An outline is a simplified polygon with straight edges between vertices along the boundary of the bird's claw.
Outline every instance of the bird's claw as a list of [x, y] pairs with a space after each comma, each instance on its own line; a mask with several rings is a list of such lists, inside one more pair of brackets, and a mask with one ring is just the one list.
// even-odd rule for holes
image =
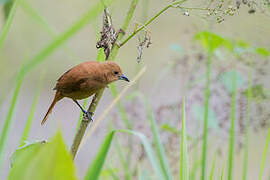
[[84, 113], [84, 114], [89, 121], [93, 121], [91, 113], [92, 114], [94, 114], [88, 111]]

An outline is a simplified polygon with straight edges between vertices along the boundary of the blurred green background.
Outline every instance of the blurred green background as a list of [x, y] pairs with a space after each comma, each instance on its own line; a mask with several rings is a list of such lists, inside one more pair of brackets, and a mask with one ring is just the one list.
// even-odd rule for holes
[[[144, 133], [147, 137], [153, 138], [149, 131], [149, 122], [145, 119], [146, 115], [144, 101], [140, 98], [130, 98], [138, 93], [142, 93], [149, 101], [159, 127], [162, 141], [168, 154], [168, 159], [173, 174], [178, 174], [179, 165], [176, 161], [179, 157], [180, 142], [171, 131], [166, 130], [168, 126], [180, 129], [181, 111], [181, 99], [186, 96], [186, 121], [189, 150], [190, 167], [194, 167], [195, 161], [200, 155], [203, 125], [205, 70], [206, 54], [199, 42], [194, 40], [195, 34], [204, 30], [213, 32], [219, 35], [236, 41], [241, 40], [247, 42], [253, 47], [264, 47], [270, 51], [270, 9], [259, 0], [254, 8], [256, 13], [250, 13], [251, 7], [242, 4], [232, 16], [224, 16], [224, 21], [218, 23], [217, 16], [212, 15], [207, 16], [208, 10], [183, 10], [176, 8], [172, 8], [163, 14], [147, 27], [152, 43], [149, 48], [144, 47], [141, 62], [137, 62], [138, 51], [137, 47], [144, 34], [140, 33], [121, 48], [116, 60], [130, 80], [135, 76], [139, 69], [146, 65], [147, 70], [140, 80], [127, 94], [121, 101], [135, 130]], [[248, 54], [243, 58], [238, 59], [222, 49], [215, 52], [212, 65], [209, 120], [208, 162], [213, 162], [214, 154], [218, 156], [216, 163], [216, 180], [227, 160], [227, 155], [229, 137], [231, 92], [229, 87], [231, 70], [235, 67], [237, 75], [238, 92], [237, 96], [236, 115], [234, 179], [241, 179], [242, 175], [244, 134], [243, 125], [246, 102], [244, 92], [247, 88], [249, 70], [244, 59], [255, 59], [253, 85], [260, 85], [264, 91], [255, 95], [262, 96], [257, 102], [253, 101], [251, 105], [248, 174], [248, 180], [258, 179], [262, 155], [270, 120], [269, 100], [267, 95], [270, 87], [269, 78], [269, 57], [264, 57]], [[45, 126], [41, 127], [40, 123], [50, 104], [54, 95], [53, 88], [59, 76], [68, 69], [77, 64], [89, 60], [95, 60], [97, 55], [96, 45], [98, 34], [102, 28], [102, 14], [83, 28], [41, 63], [36, 66], [24, 79], [14, 114], [7, 143], [4, 150], [4, 161], [1, 177], [7, 177], [10, 167], [10, 157], [18, 146], [31, 106], [32, 101], [41, 75], [45, 74], [28, 141], [45, 140], [53, 136], [60, 127], [66, 144], [70, 147], [74, 136], [80, 111], [70, 99], [64, 99], [58, 103], [49, 118]], [[98, 1], [80, 0], [76, 1], [68, 0], [47, 1], [28, 0], [18, 5], [11, 27], [0, 53], [0, 126], [3, 126], [10, 105], [15, 82], [15, 77], [24, 59], [29, 59], [35, 55], [58, 35], [63, 32]], [[125, 127], [120, 119], [118, 109], [115, 107], [79, 151], [75, 161], [77, 174], [79, 178], [83, 176], [112, 124], [117, 129]], [[145, 0], [139, 2], [137, 9], [126, 34], [130, 34], [134, 29], [137, 23], [142, 24], [172, 1]], [[118, 0], [113, 2], [109, 8], [114, 26], [117, 30], [121, 25], [131, 1]], [[111, 92], [107, 88], [95, 114], [94, 119], [98, 118], [113, 99]], [[119, 167], [118, 171], [120, 179], [124, 179], [116, 154], [116, 150], [112, 148], [106, 162], [112, 167]], [[204, 8], [211, 1], [207, 0], [198, 1], [189, 0], [183, 6]], [[134, 140], [132, 160], [136, 161], [142, 152], [139, 140]], [[270, 156], [268, 152], [263, 179], [270, 179]], [[120, 91], [127, 85], [123, 82], [115, 82], [116, 88]], [[5, 22], [4, 14], [2, 9], [1, 14], [1, 28]], [[118, 141], [125, 144], [127, 137], [121, 136]], [[214, 1], [211, 7], [215, 7], [222, 1]], [[232, 6], [236, 8], [236, 1], [231, 1]], [[200, 170], [194, 178], [199, 179]], [[208, 174], [211, 168], [211, 163], [208, 164]], [[34, 11], [40, 16], [33, 16]]]

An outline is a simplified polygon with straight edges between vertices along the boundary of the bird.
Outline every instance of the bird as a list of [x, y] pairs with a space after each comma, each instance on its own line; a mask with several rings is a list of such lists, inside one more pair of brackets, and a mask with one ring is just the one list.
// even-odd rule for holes
[[103, 88], [107, 87], [111, 83], [118, 80], [123, 80], [129, 82], [129, 79], [123, 74], [121, 69], [119, 65], [112, 61], [99, 62], [95, 61], [88, 61], [79, 64], [73, 67], [67, 71], [58, 79], [55, 88], [52, 90], [56, 90], [54, 98], [49, 108], [42, 121], [41, 122], [41, 126], [45, 123], [48, 118], [48, 116], [52, 111], [57, 102], [66, 97], [72, 99], [79, 107], [89, 120], [93, 120], [89, 111], [84, 110], [77, 100], [85, 99], [91, 96]]

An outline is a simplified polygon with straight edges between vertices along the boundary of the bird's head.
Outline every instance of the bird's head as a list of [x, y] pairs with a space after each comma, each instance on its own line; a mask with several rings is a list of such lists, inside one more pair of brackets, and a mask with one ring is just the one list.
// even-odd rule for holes
[[129, 80], [122, 72], [121, 68], [114, 62], [110, 61], [105, 61], [107, 62], [103, 62], [102, 64], [106, 78], [108, 82], [109, 83], [119, 80], [124, 80], [128, 82], [129, 82]]

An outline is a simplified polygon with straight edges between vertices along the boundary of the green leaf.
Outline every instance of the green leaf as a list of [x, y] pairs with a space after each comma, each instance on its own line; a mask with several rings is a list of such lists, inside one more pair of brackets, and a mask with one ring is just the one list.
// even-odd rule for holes
[[[257, 103], [264, 102], [262, 101], [268, 100], [269, 96], [269, 94], [267, 90], [265, 89], [263, 84], [258, 84], [253, 86], [252, 85], [251, 90], [252, 94], [250, 96], [250, 100], [252, 100], [256, 102]], [[244, 94], [247, 98], [248, 96], [248, 90], [250, 89], [246, 89], [244, 92]]]
[[168, 163], [167, 161], [165, 152], [163, 144], [162, 144], [160, 136], [158, 130], [156, 122], [152, 111], [150, 108], [149, 102], [146, 100], [145, 99], [146, 105], [146, 106], [148, 117], [150, 120], [151, 128], [154, 139], [154, 143], [158, 156], [159, 160], [163, 173], [164, 177], [166, 177], [166, 179], [171, 180], [172, 178], [171, 172], [170, 172]]
[[[208, 126], [209, 128], [218, 129], [219, 125], [218, 127], [218, 120], [217, 115], [210, 107], [208, 110]], [[204, 106], [201, 106], [197, 104], [196, 104], [194, 105], [193, 105], [192, 109], [192, 113], [193, 113], [195, 118], [201, 122], [205, 121], [204, 120], [204, 117], [201, 115], [204, 114], [205, 108]]]
[[195, 36], [195, 40], [200, 40], [201, 43], [203, 47], [207, 50], [211, 52], [214, 52], [214, 50], [223, 45], [224, 45], [225, 39], [218, 35], [214, 33], [206, 31], [204, 31], [197, 33]]
[[24, 145], [20, 147], [12, 154], [11, 161], [11, 167], [17, 166], [18, 162], [20, 162], [22, 158], [23, 159], [27, 160], [32, 154], [37, 153], [46, 142], [44, 141], [38, 141], [40, 142], [28, 143], [30, 142], [25, 142], [25, 145]]
[[3, 28], [2, 29], [0, 36], [0, 49], [2, 48], [5, 40], [7, 36], [9, 30], [11, 26], [11, 24], [14, 18], [14, 16], [16, 12], [18, 4], [20, 0], [14, 0], [13, 2], [11, 1], [5, 2], [8, 7], [5, 7], [5, 10], [6, 22]]
[[176, 128], [166, 123], [164, 124], [162, 124], [161, 128], [166, 131], [173, 133], [180, 134], [180, 131]]
[[76, 180], [75, 173], [75, 167], [72, 158], [67, 149], [63, 139], [59, 131], [54, 138], [52, 138], [51, 142], [45, 144], [39, 143], [31, 144], [23, 147], [17, 150], [14, 154], [13, 161], [13, 165], [8, 176], [8, 180], [28, 180], [32, 179], [45, 180]]
[[162, 179], [165, 179], [162, 172], [159, 162], [157, 159], [156, 155], [152, 148], [150, 143], [146, 137], [141, 133], [138, 132], [125, 129], [121, 129], [119, 130], [114, 130], [109, 133], [105, 138], [95, 158], [91, 164], [84, 179], [87, 180], [97, 180], [99, 177], [106, 158], [112, 141], [114, 136], [115, 132], [120, 132], [134, 135], [140, 138], [141, 141], [143, 145], [149, 160], [155, 173], [156, 177], [158, 177]]
[[264, 148], [264, 152], [263, 153], [261, 165], [260, 170], [259, 180], [262, 180], [264, 170], [265, 166], [266, 159], [269, 146], [270, 142], [270, 129], [269, 127], [268, 132]]
[[256, 48], [255, 52], [259, 55], [264, 56], [262, 57], [266, 57], [270, 56], [270, 51], [265, 48], [261, 47], [257, 47], [259, 48]]
[[2, 162], [2, 156], [4, 149], [5, 144], [8, 137], [11, 124], [17, 102], [18, 97], [22, 83], [23, 83], [24, 77], [21, 73], [22, 68], [22, 66], [17, 74], [17, 77], [15, 91], [14, 89], [13, 95], [9, 109], [4, 123], [3, 128], [1, 132], [0, 141], [0, 166]]
[[100, 148], [97, 155], [96, 154], [95, 158], [89, 167], [89, 168], [86, 175], [84, 179], [87, 180], [98, 180], [99, 177], [103, 166], [109, 150], [112, 140], [116, 131], [112, 131], [107, 135], [103, 141], [103, 143]]
[[233, 89], [232, 83], [231, 83], [233, 79], [234, 74], [235, 72], [236, 80], [237, 88], [241, 88], [245, 83], [246, 82], [244, 78], [241, 74], [241, 73], [235, 70], [231, 70], [233, 71], [228, 71], [221, 74], [221, 79], [220, 79], [223, 84], [228, 92], [232, 93]]

